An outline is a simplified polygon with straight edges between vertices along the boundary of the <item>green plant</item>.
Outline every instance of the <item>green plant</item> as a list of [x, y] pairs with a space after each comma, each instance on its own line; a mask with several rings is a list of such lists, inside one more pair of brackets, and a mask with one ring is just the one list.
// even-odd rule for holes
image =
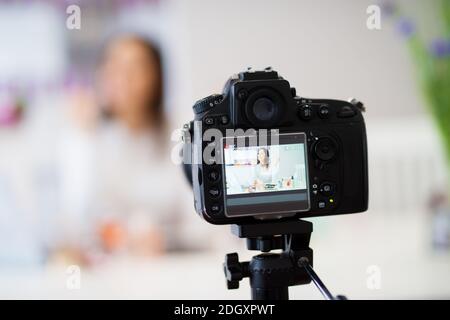
[[417, 73], [422, 90], [427, 103], [428, 108], [436, 124], [442, 139], [448, 165], [450, 169], [450, 0], [438, 0], [437, 10], [440, 11], [435, 15], [440, 18], [437, 22], [441, 24], [443, 35], [430, 42], [423, 40], [416, 31], [416, 24], [411, 20], [401, 15], [400, 9], [395, 7], [393, 2], [389, 2], [384, 4], [385, 12], [393, 16], [396, 21], [397, 28], [405, 38], [417, 68]]

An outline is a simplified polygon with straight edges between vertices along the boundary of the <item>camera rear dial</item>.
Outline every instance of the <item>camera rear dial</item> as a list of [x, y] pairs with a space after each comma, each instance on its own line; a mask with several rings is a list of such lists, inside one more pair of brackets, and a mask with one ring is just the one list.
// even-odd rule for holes
[[336, 155], [338, 151], [338, 148], [336, 143], [330, 138], [326, 137], [322, 137], [315, 143], [313, 149], [315, 156], [319, 159], [323, 161], [329, 161], [333, 159]]

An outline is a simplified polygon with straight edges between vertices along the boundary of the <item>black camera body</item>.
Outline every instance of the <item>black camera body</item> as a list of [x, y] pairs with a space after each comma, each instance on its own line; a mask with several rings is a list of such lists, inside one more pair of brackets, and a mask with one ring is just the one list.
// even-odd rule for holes
[[[274, 71], [269, 68], [262, 71], [245, 71], [229, 79], [222, 94], [214, 94], [198, 101], [194, 106], [195, 119], [185, 129], [190, 138], [192, 159], [198, 158], [186, 167], [192, 179], [196, 211], [207, 221], [214, 224], [252, 224], [275, 219], [285, 220], [321, 216], [362, 212], [368, 209], [368, 171], [365, 123], [362, 115], [363, 105], [354, 99], [350, 102], [326, 99], [310, 99], [297, 96], [294, 88]], [[209, 129], [223, 137], [210, 139]], [[260, 132], [270, 133], [267, 139], [261, 138]], [[203, 156], [208, 148], [212, 151], [210, 156]], [[256, 137], [256, 145], [249, 142]], [[239, 147], [240, 137], [244, 141]], [[237, 129], [238, 133], [228, 134]]]

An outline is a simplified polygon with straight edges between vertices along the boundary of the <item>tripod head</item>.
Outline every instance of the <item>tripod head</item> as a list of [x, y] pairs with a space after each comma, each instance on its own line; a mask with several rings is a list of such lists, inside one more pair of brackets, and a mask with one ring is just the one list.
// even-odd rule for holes
[[[313, 257], [313, 251], [309, 246], [310, 239], [313, 228], [311, 222], [300, 220], [287, 222], [283, 221], [267, 222], [258, 224], [232, 225], [232, 233], [238, 237], [247, 239], [247, 249], [264, 252], [253, 257], [250, 262], [239, 262], [239, 258], [237, 253], [226, 254], [224, 268], [228, 289], [239, 289], [239, 282], [244, 278], [249, 277], [253, 300], [289, 300], [288, 288], [291, 286], [309, 284], [312, 280], [327, 299], [335, 299], [312, 269]], [[271, 253], [270, 251], [280, 249], [282, 253]]]

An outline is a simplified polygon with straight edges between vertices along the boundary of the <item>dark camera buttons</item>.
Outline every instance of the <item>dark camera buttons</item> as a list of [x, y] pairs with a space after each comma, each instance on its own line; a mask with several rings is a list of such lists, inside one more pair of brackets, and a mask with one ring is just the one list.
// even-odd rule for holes
[[327, 105], [321, 105], [319, 109], [318, 114], [320, 118], [325, 119], [329, 117], [330, 113], [330, 111]]
[[240, 100], [244, 100], [248, 97], [248, 93], [247, 90], [243, 89], [242, 89], [238, 92], [237, 96]]
[[317, 191], [318, 187], [317, 184], [314, 183], [312, 186], [313, 191], [312, 189], [312, 191], [313, 195], [317, 195], [318, 193], [318, 189]]
[[299, 117], [304, 120], [310, 120], [312, 118], [313, 114], [311, 107], [308, 105], [302, 105], [298, 113]]
[[319, 190], [321, 194], [325, 196], [329, 196], [333, 194], [335, 190], [335, 187], [333, 183], [327, 182], [325, 182], [321, 184]]
[[355, 110], [353, 110], [353, 108], [349, 106], [344, 106], [338, 111], [337, 116], [341, 118], [347, 118], [355, 116], [356, 114]]
[[227, 115], [222, 115], [220, 118], [220, 123], [223, 125], [227, 125], [229, 123], [229, 119]]
[[213, 183], [217, 182], [220, 178], [220, 174], [217, 170], [213, 170], [209, 172], [207, 178], [208, 176], [208, 180]]
[[206, 117], [204, 120], [204, 123], [207, 125], [214, 125], [214, 118], [210, 117]]
[[327, 138], [320, 138], [317, 142], [314, 147], [314, 152], [317, 158], [323, 161], [327, 161], [332, 160], [335, 156], [337, 152], [337, 147], [336, 145], [331, 139]]
[[318, 208], [320, 209], [324, 209], [326, 206], [326, 202], [324, 201], [319, 201], [318, 204]]
[[210, 207], [210, 212], [213, 214], [219, 214], [222, 210], [222, 206], [218, 203], [213, 203]]
[[221, 194], [221, 193], [220, 189], [216, 188], [217, 187], [213, 187], [208, 190], [209, 195], [214, 198], [218, 198]]

